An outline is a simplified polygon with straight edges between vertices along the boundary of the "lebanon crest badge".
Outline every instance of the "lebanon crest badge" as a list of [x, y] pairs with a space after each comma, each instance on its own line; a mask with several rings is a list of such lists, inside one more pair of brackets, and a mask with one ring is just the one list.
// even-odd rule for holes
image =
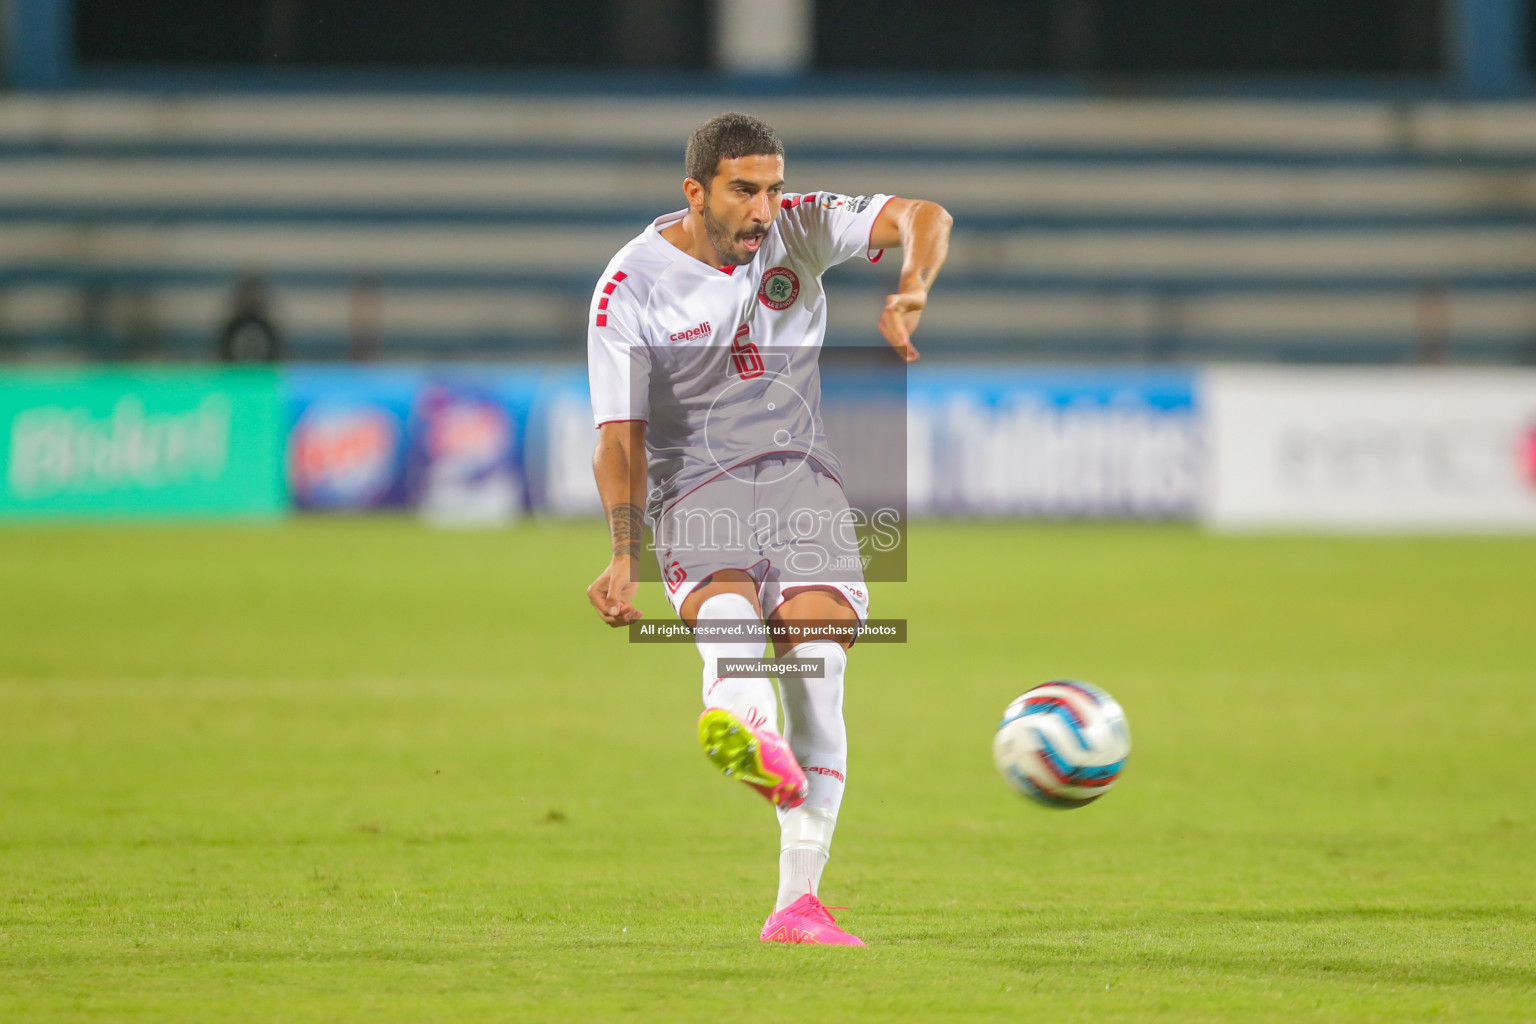
[[764, 273], [757, 297], [766, 306], [775, 310], [784, 310], [795, 302], [800, 290], [800, 284], [794, 272], [786, 266], [775, 266]]

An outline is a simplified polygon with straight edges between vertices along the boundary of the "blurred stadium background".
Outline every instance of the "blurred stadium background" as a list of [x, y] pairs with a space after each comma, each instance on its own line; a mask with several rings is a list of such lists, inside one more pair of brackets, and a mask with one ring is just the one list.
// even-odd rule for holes
[[[0, 354], [11, 368], [8, 514], [132, 512], [178, 500], [120, 494], [224, 471], [145, 448], [140, 423], [221, 433], [223, 420], [165, 420], [221, 376], [189, 369], [182, 399], [133, 397], [132, 370], [224, 362], [274, 363], [275, 413], [235, 402], [229, 443], [249, 450], [248, 415], [279, 431], [289, 471], [255, 504], [354, 507], [418, 505], [434, 463], [471, 476], [500, 459], [501, 506], [591, 512], [581, 416], [585, 310], [595, 276], [617, 247], [678, 200], [681, 140], [712, 112], [741, 107], [766, 117], [787, 139], [791, 188], [912, 195], [942, 201], [956, 216], [953, 253], [921, 329], [927, 363], [913, 376], [915, 509], [1009, 514], [1199, 516], [1222, 504], [1219, 463], [1269, 460], [1272, 489], [1354, 488], [1363, 475], [1450, 505], [1444, 489], [1493, 488], [1501, 511], [1422, 512], [1421, 523], [1536, 523], [1530, 378], [1509, 368], [1536, 359], [1536, 130], [1529, 3], [1519, 0], [1283, 0], [1262, 4], [1049, 0], [942, 5], [834, 0], [589, 0], [552, 5], [390, 0], [365, 6], [327, 0], [164, 0], [147, 8], [101, 0], [5, 0], [6, 91], [0, 103]], [[867, 344], [890, 269], [831, 271], [831, 344]], [[1210, 365], [1483, 366], [1483, 373], [1241, 375], [1230, 387]], [[1013, 479], [964, 484], [947, 452], [995, 440], [982, 474]], [[1294, 395], [1332, 386], [1356, 397], [1294, 417]], [[1269, 421], [1253, 425], [1248, 387], [1279, 389]], [[1050, 467], [995, 468], [1040, 447], [1054, 438]], [[1216, 409], [1238, 409], [1245, 440], [1233, 454]], [[1362, 506], [1310, 518], [1370, 525], [1376, 513]], [[1487, 422], [1441, 436], [1464, 411]], [[1403, 521], [1401, 493], [1376, 510]]]
[[[1536, 0], [152, 0], [0, 0], [0, 973], [0, 1020], [716, 1020], [734, 1005], [836, 1020], [1531, 1020], [1536, 925], [1531, 692], [1536, 598]], [[727, 108], [763, 115], [786, 139], [790, 188], [933, 198], [955, 214], [954, 249], [923, 321], [905, 409], [910, 584], [878, 587], [875, 613], [912, 622], [910, 645], [859, 644], [847, 705], [859, 758], [828, 887], [871, 947], [859, 962], [757, 947], [776, 835], [759, 805], [706, 771], [692, 745], [698, 658], [689, 644], [640, 648], [598, 625], [582, 593], [607, 555], [593, 489], [584, 359], [587, 300], [610, 254], [679, 199], [685, 134]], [[1137, 742], [1128, 777], [1097, 807], [1065, 816], [1021, 808], [990, 764], [988, 734], [1008, 698], [1057, 674], [1095, 680], [1125, 704]], [[895, 272], [890, 261], [829, 272], [832, 345], [866, 346]], [[658, 583], [636, 602], [654, 619], [669, 614]], [[415, 512], [435, 521], [516, 529], [423, 529]]]

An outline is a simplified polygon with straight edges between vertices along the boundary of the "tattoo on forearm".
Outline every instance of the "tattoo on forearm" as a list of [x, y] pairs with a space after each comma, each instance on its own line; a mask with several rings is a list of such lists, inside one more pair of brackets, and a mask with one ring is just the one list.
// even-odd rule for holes
[[614, 506], [609, 512], [609, 521], [613, 554], [618, 555], [626, 555], [639, 559], [642, 550], [644, 518], [643, 513], [639, 506], [632, 503], [621, 503]]

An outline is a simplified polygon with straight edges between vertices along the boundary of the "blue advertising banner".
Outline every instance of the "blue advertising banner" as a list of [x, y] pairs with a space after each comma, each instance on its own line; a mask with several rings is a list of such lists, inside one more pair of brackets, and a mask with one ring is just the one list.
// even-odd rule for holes
[[524, 497], [513, 411], [505, 402], [485, 388], [451, 381], [432, 381], [424, 385], [413, 411], [407, 481], [411, 502], [428, 518], [444, 523], [487, 524], [510, 521], [523, 511]]
[[908, 507], [915, 514], [1061, 518], [1120, 518], [1193, 519], [1197, 515], [1203, 489], [1203, 433], [1195, 372], [1183, 370], [1049, 370], [1002, 367], [960, 369], [916, 367], [908, 380]]
[[420, 373], [414, 369], [335, 367], [297, 367], [286, 371], [288, 468], [290, 491], [297, 508], [337, 511], [407, 506], [405, 467], [411, 410], [419, 385]]
[[[438, 522], [495, 524], [528, 512], [558, 515], [600, 514], [602, 508], [590, 473], [594, 434], [584, 368], [577, 364], [513, 366], [297, 366], [280, 370], [38, 371], [7, 375], [0, 408], [5, 441], [0, 516], [273, 514], [285, 507], [342, 512], [415, 509]], [[920, 364], [905, 377], [905, 507], [913, 515], [1073, 518], [1194, 518], [1206, 486], [1205, 417], [1197, 373], [1183, 370], [1051, 370], [1009, 366], [937, 367]], [[874, 416], [856, 391], [862, 376], [841, 377], [824, 368], [827, 428], [839, 454], [849, 449], [849, 486], [860, 471], [901, 488], [901, 446], [894, 464], [859, 454], [858, 433], [901, 434], [901, 394], [868, 393], [895, 409], [896, 420]]]
[[[1205, 489], [1203, 408], [1199, 399], [1199, 374], [1187, 369], [1046, 369], [1012, 366], [940, 367], [919, 364], [906, 375], [906, 508], [913, 515], [1085, 519], [1194, 519]], [[587, 514], [601, 512], [590, 471], [593, 431], [585, 379], [578, 367], [551, 371], [544, 381], [529, 429], [528, 463], [536, 508], [560, 514]]]
[[512, 518], [530, 507], [524, 471], [525, 439], [542, 379], [550, 372], [544, 368], [395, 366], [391, 367], [308, 366], [287, 371], [287, 441], [289, 481], [295, 505], [301, 509], [339, 511], [416, 508], [443, 521], [497, 521]]

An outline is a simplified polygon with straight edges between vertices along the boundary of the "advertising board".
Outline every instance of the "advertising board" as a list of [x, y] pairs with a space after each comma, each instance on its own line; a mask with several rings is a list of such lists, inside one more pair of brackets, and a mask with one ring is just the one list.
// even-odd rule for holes
[[1207, 522], [1217, 529], [1453, 530], [1536, 530], [1536, 371], [1510, 369], [1264, 369], [1208, 370], [1204, 383], [1211, 446]]
[[279, 379], [267, 369], [70, 370], [9, 371], [0, 380], [0, 519], [222, 516], [271, 517], [287, 509], [282, 467]]
[[1084, 371], [992, 367], [973, 369], [914, 369], [908, 380], [908, 504], [914, 514], [1080, 519], [1191, 519], [1196, 517], [1203, 487], [1203, 432], [1196, 374], [1182, 370], [1104, 370]]

